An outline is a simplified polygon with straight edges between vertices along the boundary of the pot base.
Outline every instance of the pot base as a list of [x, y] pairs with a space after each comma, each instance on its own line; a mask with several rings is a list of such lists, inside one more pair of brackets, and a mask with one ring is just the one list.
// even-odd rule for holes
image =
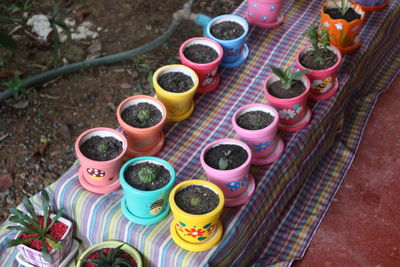
[[[357, 3], [355, 3], [359, 5], [364, 12], [372, 12], [379, 11], [385, 8], [389, 2], [389, 0], [386, 1], [386, 2], [381, 5], [377, 6], [365, 6]], [[353, 1], [352, 1], [353, 3], [355, 2]]]
[[332, 89], [326, 93], [320, 94], [313, 94], [310, 90], [309, 97], [309, 98], [315, 101], [325, 100], [329, 98], [334, 95], [337, 91], [339, 87], [339, 82], [337, 78], [336, 77], [334, 85]]
[[291, 132], [295, 132], [300, 130], [306, 126], [309, 122], [311, 119], [311, 112], [310, 108], [307, 107], [306, 109], [306, 113], [303, 119], [299, 122], [295, 124], [291, 125], [287, 125], [280, 123], [279, 124], [278, 129], [284, 131]]
[[157, 215], [153, 217], [149, 218], [144, 218], [136, 216], [130, 212], [128, 208], [127, 208], [125, 196], [124, 196], [121, 201], [121, 206], [123, 215], [130, 221], [136, 224], [143, 225], [150, 225], [155, 224], [163, 220], [168, 214], [170, 210], [170, 207], [168, 202], [167, 201], [167, 206], [165, 210]]
[[360, 44], [360, 40], [359, 36], [356, 36], [355, 38], [355, 42], [354, 44], [350, 46], [344, 47], [334, 46], [338, 49], [339, 49], [342, 54], [349, 54], [355, 51], [359, 48]]
[[178, 122], [183, 120], [189, 117], [192, 113], [195, 105], [193, 99], [190, 107], [186, 113], [178, 115], [169, 115], [167, 110], [167, 120], [170, 121]]
[[151, 156], [155, 155], [156, 154], [161, 150], [164, 145], [165, 140], [165, 136], [163, 132], [161, 132], [161, 136], [157, 145], [152, 148], [152, 149], [145, 151], [137, 151], [133, 149], [131, 149], [128, 145], [127, 151], [126, 153], [129, 159], [134, 157]]
[[215, 77], [214, 75], [215, 80], [214, 84], [207, 86], [199, 86], [196, 92], [196, 93], [203, 94], [208, 93], [212, 91], [219, 85], [220, 81], [220, 77], [219, 73], [216, 73]]
[[277, 22], [269, 23], [258, 22], [254, 20], [249, 16], [246, 16], [246, 20], [251, 24], [262, 28], [268, 28], [266, 29], [274, 28], [281, 25], [283, 23], [284, 19], [283, 15], [281, 14], [279, 14], [276, 21]]
[[264, 158], [259, 158], [253, 157], [251, 163], [251, 164], [256, 165], [264, 165], [272, 163], [279, 159], [284, 149], [284, 145], [283, 141], [281, 137], [277, 136], [277, 144], [274, 151], [266, 157]]
[[117, 174], [115, 181], [115, 182], [106, 186], [96, 186], [89, 183], [84, 177], [82, 168], [80, 168], [78, 174], [79, 181], [82, 187], [88, 191], [98, 194], [107, 194], [117, 190], [119, 188], [120, 188], [119, 174]]
[[248, 44], [244, 44], [243, 50], [242, 53], [242, 57], [236, 61], [234, 62], [221, 62], [221, 64], [220, 65], [225, 68], [234, 68], [239, 66], [245, 61], [249, 54], [249, 49], [247, 45]]
[[186, 250], [196, 252], [205, 251], [210, 249], [213, 247], [218, 244], [221, 239], [223, 231], [223, 227], [221, 222], [219, 221], [218, 220], [217, 228], [214, 233], [212, 237], [203, 243], [191, 243], [184, 240], [180, 237], [176, 231], [174, 220], [173, 219], [170, 225], [170, 230], [171, 236], [174, 242], [180, 247]]
[[242, 205], [248, 202], [252, 195], [255, 189], [255, 181], [252, 175], [248, 174], [248, 185], [245, 191], [240, 195], [234, 198], [227, 198], [225, 195], [225, 202], [224, 206], [229, 207], [234, 207]]
[[[70, 262], [74, 257], [79, 247], [79, 242], [73, 238], [70, 252], [66, 256], [62, 262], [58, 265], [60, 267], [69, 266]], [[16, 257], [16, 259], [18, 262], [20, 264], [26, 267], [35, 267], [35, 266], [29, 263], [30, 262], [26, 260], [20, 252], [19, 252]]]

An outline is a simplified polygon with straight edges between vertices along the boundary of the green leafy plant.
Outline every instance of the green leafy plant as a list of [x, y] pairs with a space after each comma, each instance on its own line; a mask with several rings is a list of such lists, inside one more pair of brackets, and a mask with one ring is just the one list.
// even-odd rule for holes
[[146, 109], [143, 109], [139, 111], [137, 117], [139, 120], [139, 121], [143, 122], [149, 120], [150, 118], [150, 111]]
[[201, 199], [197, 197], [193, 197], [191, 200], [191, 205], [193, 206], [197, 206], [201, 203]]
[[339, 3], [335, 0], [332, 1], [336, 7], [340, 12], [342, 16], [344, 16], [350, 8], [351, 7], [351, 3], [347, 0], [340, 0], [340, 3]]
[[[17, 46], [17, 45], [13, 38], [6, 33], [4, 31], [0, 30], [0, 45], [9, 50], [12, 51], [16, 50]], [[0, 25], [14, 24], [14, 23], [18, 21], [16, 18], [11, 18], [3, 16], [0, 16]]]
[[38, 217], [30, 200], [26, 196], [23, 200], [23, 203], [28, 212], [30, 216], [19, 210], [14, 208], [9, 209], [11, 216], [9, 221], [20, 225], [15, 226], [8, 226], [7, 229], [12, 230], [16, 230], [27, 234], [31, 234], [36, 235], [26, 239], [20, 239], [12, 240], [8, 242], [8, 247], [16, 246], [34, 240], [40, 240], [42, 243], [42, 250], [41, 250], [43, 257], [47, 262], [51, 262], [52, 260], [46, 245], [46, 241], [52, 249], [61, 250], [63, 249], [63, 245], [59, 243], [62, 241], [56, 239], [50, 235], [50, 229], [58, 220], [61, 217], [63, 209], [59, 209], [56, 214], [52, 219], [51, 223], [48, 223], [50, 214], [49, 197], [46, 191], [42, 189], [41, 194], [42, 199], [43, 219], [43, 225], [39, 224]]
[[118, 256], [123, 253], [122, 247], [127, 243], [125, 243], [111, 250], [107, 255], [102, 251], [100, 251], [100, 257], [96, 259], [84, 259], [83, 262], [85, 263], [89, 263], [93, 264], [98, 267], [110, 267], [127, 266], [131, 266], [130, 262], [126, 259]]
[[285, 69], [287, 70], [282, 70], [278, 68], [271, 66], [271, 69], [274, 74], [280, 79], [282, 86], [283, 89], [289, 90], [291, 87], [293, 81], [308, 73], [308, 71], [306, 70], [301, 70], [297, 72], [293, 73], [292, 73], [290, 68]]
[[264, 122], [262, 118], [258, 117], [256, 118], [255, 118], [251, 120], [250, 119], [250, 124], [253, 130], [254, 129], [260, 129], [264, 126]]
[[15, 74], [13, 78], [9, 81], [2, 84], [7, 88], [5, 89], [11, 90], [15, 99], [18, 98], [21, 86], [23, 82], [23, 80], [21, 80], [19, 75]]
[[53, 9], [51, 17], [49, 18], [49, 22], [52, 28], [53, 37], [54, 37], [52, 46], [53, 50], [53, 67], [56, 68], [59, 66], [60, 58], [59, 48], [60, 46], [60, 41], [59, 34], [57, 26], [61, 27], [67, 34], [67, 41], [71, 41], [71, 34], [69, 28], [61, 18], [60, 11], [60, 7], [59, 3], [54, 3], [53, 5]]
[[98, 147], [98, 151], [103, 154], [107, 152], [108, 148], [106, 144], [100, 144]]
[[329, 48], [331, 44], [329, 30], [318, 23], [312, 25], [306, 34], [306, 35], [310, 40], [311, 41], [313, 50], [317, 52], [316, 59], [318, 61], [322, 62], [326, 60], [325, 55], [324, 57], [323, 51], [329, 51]]
[[222, 156], [219, 160], [218, 164], [218, 168], [221, 170], [226, 170], [228, 167], [229, 163], [229, 159], [227, 157], [231, 154], [231, 150], [227, 150], [229, 151], [224, 151], [224, 156]]
[[154, 169], [148, 167], [144, 167], [140, 169], [138, 175], [141, 181], [145, 183], [150, 183], [154, 181], [156, 177], [156, 173]]

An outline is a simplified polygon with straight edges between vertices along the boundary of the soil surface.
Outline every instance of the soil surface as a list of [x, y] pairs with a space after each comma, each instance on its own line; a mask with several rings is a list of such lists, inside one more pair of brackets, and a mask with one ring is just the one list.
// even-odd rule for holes
[[123, 149], [123, 143], [117, 139], [113, 137], [107, 137], [93, 136], [81, 144], [80, 147], [81, 153], [86, 157], [93, 160], [100, 161], [107, 161], [115, 158], [121, 153]]
[[[0, 104], [0, 182], [8, 181], [0, 194], [0, 224], [8, 215], [8, 208], [17, 206], [24, 196], [30, 197], [52, 183], [68, 170], [76, 159], [74, 148], [74, 141], [83, 131], [100, 126], [114, 128], [118, 126], [115, 113], [119, 103], [127, 97], [140, 94], [154, 95], [154, 91], [148, 79], [156, 69], [162, 66], [179, 62], [178, 48], [186, 39], [202, 36], [202, 28], [189, 21], [184, 21], [178, 29], [166, 43], [148, 53], [114, 64], [85, 69], [27, 89], [16, 99], [12, 98]], [[69, 1], [41, 0], [29, 1], [33, 6], [23, 11], [23, 1], [3, 0], [0, 3], [0, 15], [20, 19], [13, 24], [1, 25], [1, 30], [7, 33], [14, 31], [12, 35], [17, 44], [17, 50], [11, 51], [0, 48], [0, 74], [6, 74], [13, 69], [22, 72], [21, 80], [52, 68], [53, 51], [51, 42], [37, 40], [31, 30], [26, 24], [28, 18], [36, 14], [50, 15], [55, 2], [61, 3], [61, 17], [93, 22], [95, 31], [100, 35], [97, 39], [88, 38], [60, 44], [61, 65], [66, 65], [74, 61], [114, 54], [138, 47], [160, 36], [170, 25], [173, 13], [182, 7], [186, 0], [166, 0], [155, 3], [145, 0], [121, 0], [111, 1], [105, 0]], [[212, 1], [198, 0], [193, 3], [192, 11], [213, 17], [232, 12], [243, 0], [218, 0]], [[4, 83], [11, 79], [12, 75], [0, 77], [0, 92], [6, 89]]]
[[169, 72], [162, 75], [161, 76], [158, 80], [159, 85], [165, 90], [171, 92], [176, 93], [180, 93], [185, 92], [191, 89], [194, 85], [194, 84], [191, 77], [181, 72]]
[[347, 21], [348, 22], [350, 22], [354, 20], [362, 18], [361, 17], [361, 15], [357, 13], [354, 9], [350, 8], [345, 14], [344, 17], [341, 13], [338, 8], [333, 8], [335, 9], [329, 9], [325, 10], [325, 13], [329, 15], [332, 19], [343, 19]]
[[[301, 54], [300, 59], [300, 63], [305, 67], [309, 69], [316, 70], [322, 70], [327, 69], [333, 66], [334, 66], [338, 59], [337, 55], [333, 52], [329, 50], [326, 50], [321, 49], [317, 50], [310, 50], [306, 52]], [[324, 61], [320, 61], [316, 59], [318, 55], [325, 59]]]
[[273, 122], [274, 118], [270, 113], [262, 111], [251, 111], [245, 113], [241, 115], [236, 119], [236, 123], [242, 128], [249, 130], [257, 130], [265, 128]]
[[238, 145], [223, 144], [211, 148], [204, 154], [204, 159], [207, 165], [215, 169], [220, 169], [220, 161], [222, 160], [227, 161], [228, 165], [224, 170], [229, 170], [234, 169], [240, 166], [245, 163], [248, 157], [247, 153], [245, 149]]
[[208, 63], [212, 62], [218, 58], [218, 53], [212, 48], [211, 47], [199, 44], [194, 44], [196, 45], [191, 45], [185, 48], [183, 52], [184, 56], [191, 61], [195, 63], [199, 63], [201, 64]]
[[218, 23], [212, 26], [210, 30], [212, 35], [217, 38], [223, 40], [232, 40], [238, 38], [244, 34], [244, 28], [238, 23], [231, 21], [223, 21], [225, 22]]
[[[140, 190], [145, 191], [153, 191], [161, 188], [168, 184], [171, 178], [170, 172], [164, 167], [160, 165], [155, 164], [148, 162], [144, 162], [129, 166], [126, 170], [124, 174], [126, 182], [133, 187]], [[147, 168], [152, 170], [155, 174], [155, 178], [152, 182], [146, 183], [141, 180], [139, 176], [139, 172], [140, 172], [142, 168]]]
[[306, 89], [304, 85], [301, 81], [297, 80], [293, 80], [292, 83], [291, 88], [287, 89], [284, 89], [280, 81], [277, 81], [271, 84], [267, 87], [269, 93], [274, 96], [278, 98], [287, 99], [291, 98], [296, 97], [302, 94]]
[[196, 215], [209, 213], [217, 207], [220, 201], [218, 195], [212, 190], [206, 187], [197, 185], [190, 185], [178, 191], [175, 196], [175, 201], [178, 207], [184, 211], [191, 214], [196, 214]]
[[[132, 105], [123, 110], [121, 114], [121, 118], [128, 124], [133, 127], [140, 128], [148, 128], [153, 126], [157, 124], [161, 121], [162, 117], [162, 113], [153, 105], [148, 103], [139, 103], [136, 105]], [[141, 111], [147, 112], [149, 117], [148, 119], [143, 119], [141, 120], [139, 115]]]
[[[85, 259], [87, 260], [91, 260], [100, 258], [101, 253], [102, 253], [106, 256], [111, 253], [116, 249], [112, 248], [103, 248], [103, 249], [95, 251], [88, 255]], [[130, 264], [131, 265], [127, 265], [123, 264], [119, 266], [136, 267], [137, 265], [135, 261], [132, 256], [131, 256], [127, 253], [123, 251], [118, 253], [117, 257], [120, 258], [126, 259]], [[96, 267], [96, 265], [91, 263], [86, 263], [82, 266], [87, 267]]]

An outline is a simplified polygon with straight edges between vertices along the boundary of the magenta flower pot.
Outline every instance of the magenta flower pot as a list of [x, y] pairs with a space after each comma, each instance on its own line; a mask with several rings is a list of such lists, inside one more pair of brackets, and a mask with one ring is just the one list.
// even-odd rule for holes
[[310, 81], [307, 77], [303, 75], [301, 79], [302, 82], [307, 89], [300, 95], [296, 97], [285, 99], [278, 98], [272, 95], [268, 92], [267, 87], [274, 82], [280, 79], [275, 75], [270, 75], [266, 80], [264, 84], [263, 89], [267, 99], [268, 103], [272, 106], [278, 111], [279, 117], [279, 124], [278, 129], [285, 131], [294, 132], [299, 130], [305, 127], [309, 122], [311, 118], [311, 110], [307, 107], [307, 102], [310, 89]]
[[[208, 38], [202, 37], [198, 37], [189, 39], [183, 43], [180, 47], [179, 52], [181, 63], [186, 66], [194, 70], [198, 76], [199, 80], [199, 86], [196, 92], [199, 93], [207, 93], [213, 91], [218, 85], [220, 81], [220, 77], [217, 71], [218, 67], [221, 62], [223, 55], [223, 50], [220, 44]], [[204, 45], [210, 47], [217, 52], [218, 58], [211, 62], [202, 64], [193, 62], [186, 58], [183, 52], [186, 48], [192, 45], [196, 45], [197, 44]]]
[[[80, 161], [81, 165], [78, 175], [79, 175], [79, 180], [82, 186], [89, 191], [100, 194], [106, 194], [114, 191], [120, 187], [119, 176], [119, 171], [125, 154], [127, 149], [127, 140], [121, 133], [113, 129], [101, 127], [90, 129], [82, 133], [75, 142], [75, 151], [77, 156]], [[122, 142], [123, 146], [122, 152], [115, 158], [107, 161], [95, 161], [84, 156], [80, 150], [80, 146], [83, 142], [92, 137], [93, 136], [97, 136], [106, 137], [111, 136]]]
[[[209, 181], [215, 184], [223, 191], [225, 199], [225, 206], [237, 206], [245, 204], [250, 198], [255, 188], [254, 178], [249, 173], [250, 163], [251, 165], [252, 154], [249, 146], [240, 140], [230, 139], [219, 139], [209, 144], [202, 150], [200, 159], [202, 167], [206, 173]], [[211, 148], [223, 144], [227, 144], [238, 145], [245, 149], [248, 155], [247, 160], [240, 166], [234, 169], [228, 170], [221, 170], [210, 167], [204, 160], [205, 153]]]
[[296, 63], [298, 68], [302, 70], [308, 70], [308, 73], [306, 75], [309, 80], [310, 78], [310, 93], [309, 98], [317, 101], [327, 99], [335, 94], [339, 87], [339, 82], [336, 75], [342, 62], [342, 55], [336, 47], [330, 45], [329, 50], [336, 54], [338, 60], [335, 65], [327, 69], [321, 70], [314, 70], [304, 67], [300, 62], [300, 56], [304, 53], [312, 49], [311, 45], [310, 45], [300, 50], [296, 57]]
[[[271, 163], [279, 159], [283, 151], [284, 147], [282, 139], [277, 135], [279, 119], [279, 115], [275, 108], [269, 105], [261, 104], [248, 104], [237, 110], [232, 118], [232, 123], [235, 131], [242, 141], [246, 143], [250, 148], [252, 152], [252, 159], [251, 163], [257, 165], [262, 165]], [[237, 118], [246, 113], [253, 111], [262, 111], [268, 113], [274, 117], [274, 119], [272, 123], [266, 127], [258, 130], [250, 130], [240, 127], [237, 123]]]
[[284, 19], [281, 13], [282, 6], [283, 4], [283, 0], [247, 0], [247, 11], [246, 18], [249, 23], [263, 28], [273, 28], [278, 26], [282, 23]]

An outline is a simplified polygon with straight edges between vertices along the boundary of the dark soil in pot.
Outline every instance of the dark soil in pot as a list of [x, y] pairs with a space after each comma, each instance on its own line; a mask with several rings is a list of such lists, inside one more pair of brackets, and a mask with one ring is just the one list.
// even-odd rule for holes
[[243, 27], [243, 26], [236, 22], [230, 21], [225, 21], [212, 25], [210, 29], [211, 34], [215, 37], [222, 40], [232, 40], [238, 38], [243, 35], [245, 31]]
[[356, 20], [361, 18], [361, 15], [356, 12], [353, 8], [349, 8], [347, 12], [346, 12], [344, 16], [341, 13], [338, 8], [334, 8], [332, 9], [326, 9], [325, 12], [327, 14], [333, 19], [343, 19], [347, 21], [348, 22], [352, 22], [350, 21]]
[[306, 88], [302, 82], [298, 80], [296, 80], [292, 81], [291, 89], [284, 89], [280, 81], [276, 81], [271, 84], [267, 87], [268, 92], [275, 97], [283, 99], [287, 99], [296, 97], [302, 94], [306, 89]]
[[88, 158], [93, 160], [100, 161], [107, 161], [115, 158], [122, 152], [123, 144], [122, 142], [115, 138], [110, 136], [106, 137], [94, 136], [83, 142], [80, 146], [80, 150], [83, 155]]
[[[106, 256], [114, 251], [114, 248], [104, 248], [95, 251], [89, 254], [85, 259], [85, 260], [89, 260], [98, 259], [103, 252], [105, 256]], [[120, 266], [123, 267], [133, 267], [137, 266], [137, 265], [133, 257], [128, 253], [121, 251], [123, 252], [118, 253], [117, 257], [125, 259], [129, 261], [130, 265], [121, 264]], [[96, 267], [96, 265], [91, 263], [84, 263], [83, 266], [86, 267]]]
[[124, 109], [121, 114], [121, 118], [128, 124], [133, 127], [140, 128], [148, 128], [154, 126], [162, 120], [162, 113], [153, 105], [148, 103], [139, 103], [135, 105], [132, 105]]
[[178, 207], [184, 211], [191, 214], [196, 214], [196, 215], [209, 213], [217, 207], [219, 203], [219, 196], [212, 190], [204, 186], [198, 185], [190, 185], [178, 191], [175, 196], [175, 201]]
[[[211, 148], [207, 150], [204, 156], [204, 160], [207, 165], [215, 169], [226, 170], [234, 169], [240, 166], [245, 163], [248, 157], [247, 151], [242, 147], [238, 145], [230, 144], [222, 144]], [[221, 164], [228, 166], [225, 168], [221, 168]]]
[[168, 72], [166, 73], [161, 75], [158, 81], [159, 84], [164, 90], [175, 93], [180, 93], [185, 92], [192, 88], [194, 85], [192, 78], [188, 75], [185, 74], [181, 72]]
[[270, 113], [257, 110], [259, 111], [250, 111], [243, 114], [239, 116], [236, 120], [236, 122], [241, 128], [249, 130], [257, 130], [265, 128], [273, 122], [274, 118]]
[[218, 57], [218, 53], [212, 48], [208, 46], [199, 44], [195, 44], [193, 45], [187, 46], [183, 51], [184, 56], [191, 61], [195, 63], [206, 64], [204, 63], [209, 63], [215, 61]]
[[[322, 70], [327, 69], [333, 66], [338, 60], [338, 59], [337, 55], [333, 52], [329, 50], [326, 50], [320, 49], [318, 50], [310, 50], [305, 52], [300, 55], [300, 63], [305, 67], [309, 69], [316, 70]], [[326, 59], [322, 61], [317, 60], [318, 55]]]
[[[144, 191], [153, 191], [161, 188], [167, 185], [171, 178], [170, 172], [164, 166], [156, 164], [149, 162], [144, 162], [136, 164], [130, 166], [126, 169], [124, 174], [125, 180], [128, 184], [137, 189]], [[144, 169], [149, 170], [153, 173], [152, 179], [144, 179], [140, 174]]]

